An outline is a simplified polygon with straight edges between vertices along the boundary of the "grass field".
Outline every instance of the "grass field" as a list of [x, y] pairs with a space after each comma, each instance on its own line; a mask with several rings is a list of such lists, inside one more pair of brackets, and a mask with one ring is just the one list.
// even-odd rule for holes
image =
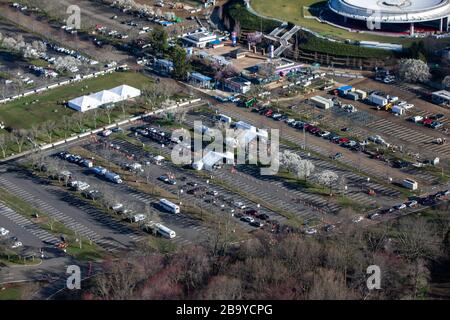
[[317, 32], [325, 36], [343, 40], [348, 39], [360, 41], [362, 40], [373, 41], [380, 41], [394, 43], [400, 43], [406, 45], [414, 41], [412, 39], [400, 38], [364, 33], [354, 33], [322, 23], [314, 19], [303, 18], [312, 14], [302, 8], [314, 5], [314, 7], [325, 6], [328, 1], [318, 0], [252, 0], [251, 3], [253, 9], [262, 14], [269, 17], [273, 17], [299, 25]]
[[3, 291], [0, 287], [0, 300], [20, 300], [22, 296], [22, 289], [18, 286], [11, 286], [13, 287], [5, 288]]
[[[0, 135], [8, 136], [7, 130], [28, 130], [32, 133], [37, 128], [45, 123], [52, 123], [51, 137], [47, 134], [48, 130], [41, 130], [33, 139], [38, 143], [49, 143], [109, 124], [120, 119], [145, 111], [142, 104], [136, 103], [127, 103], [123, 109], [118, 107], [111, 111], [110, 117], [101, 109], [81, 114], [65, 106], [65, 102], [77, 97], [121, 85], [125, 84], [142, 89], [151, 83], [150, 79], [142, 74], [131, 72], [118, 72], [53, 89], [44, 93], [22, 98], [0, 106], [0, 121], [5, 122], [6, 130], [0, 130]], [[26, 140], [25, 144], [20, 150], [18, 145], [9, 139], [6, 143], [6, 156], [27, 150], [33, 146]]]
[[22, 98], [0, 106], [0, 120], [10, 127], [20, 129], [29, 129], [34, 125], [42, 123], [49, 120], [60, 121], [63, 115], [72, 115], [76, 112], [71, 109], [63, 106], [62, 102], [70, 100], [77, 97], [117, 86], [123, 84], [127, 84], [142, 89], [145, 85], [150, 83], [150, 79], [139, 73], [129, 72], [118, 72], [111, 74], [69, 85], [64, 86], [50, 90], [44, 93]]

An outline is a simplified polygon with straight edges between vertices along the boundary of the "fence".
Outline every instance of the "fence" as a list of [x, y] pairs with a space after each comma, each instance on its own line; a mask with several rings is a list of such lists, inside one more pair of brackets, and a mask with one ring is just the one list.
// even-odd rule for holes
[[96, 134], [106, 130], [126, 125], [143, 119], [147, 117], [155, 115], [176, 109], [180, 107], [189, 106], [199, 102], [203, 99], [198, 98], [192, 100], [181, 103], [178, 103], [170, 107], [154, 111], [130, 118], [126, 120], [123, 120], [101, 128], [96, 129], [65, 139], [52, 143], [41, 146], [39, 148], [23, 152], [20, 154], [14, 155], [4, 159], [0, 160], [0, 162], [4, 162], [19, 158], [32, 153], [36, 151], [42, 151], [57, 147], [58, 146], [76, 141]]
[[13, 96], [0, 100], [0, 104], [3, 104], [9, 102], [38, 93], [44, 92], [48, 90], [52, 89], [65, 85], [77, 82], [84, 80], [93, 78], [107, 74], [113, 73], [113, 72], [117, 71], [117, 68], [109, 68], [102, 71], [97, 72], [85, 75], [82, 75], [77, 78], [63, 81], [44, 87], [36, 89], [23, 93], [22, 94]]

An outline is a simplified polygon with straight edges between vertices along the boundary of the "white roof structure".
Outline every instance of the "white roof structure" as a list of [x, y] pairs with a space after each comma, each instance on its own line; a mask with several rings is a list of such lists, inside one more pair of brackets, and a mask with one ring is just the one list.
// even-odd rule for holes
[[382, 23], [409, 23], [431, 21], [445, 18], [450, 16], [450, 0], [329, 0], [329, 8], [337, 14], [350, 18], [358, 20], [379, 22]]
[[141, 95], [141, 91], [140, 90], [130, 86], [126, 85], [122, 85], [120, 86], [119, 86], [109, 90], [109, 91], [114, 93], [125, 99], [128, 99], [137, 97]]
[[89, 96], [82, 96], [80, 97], [79, 97], [69, 101], [68, 104], [69, 107], [78, 111], [83, 112], [99, 107], [100, 104], [99, 101]]
[[103, 90], [99, 92], [86, 96], [82, 96], [69, 101], [68, 104], [69, 107], [80, 112], [85, 112], [99, 107], [103, 105], [120, 102], [123, 101], [140, 96], [141, 92], [140, 90], [130, 86], [126, 85], [122, 85], [108, 90]]
[[89, 97], [98, 101], [103, 105], [103, 104], [114, 103], [120, 101], [121, 101], [121, 96], [114, 93], [108, 90], [104, 90], [99, 92], [98, 92], [91, 95]]

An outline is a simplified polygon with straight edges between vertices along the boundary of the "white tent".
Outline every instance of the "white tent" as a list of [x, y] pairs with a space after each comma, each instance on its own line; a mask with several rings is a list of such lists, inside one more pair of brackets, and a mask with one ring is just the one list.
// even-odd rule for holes
[[104, 90], [90, 95], [89, 97], [99, 101], [101, 105], [105, 104], [118, 102], [122, 100], [121, 96], [108, 90]]
[[129, 99], [137, 97], [141, 95], [141, 91], [140, 90], [130, 86], [126, 85], [123, 85], [119, 86], [109, 90], [109, 91], [114, 93], [118, 95], [123, 99]]
[[69, 101], [68, 104], [69, 107], [78, 111], [83, 112], [88, 111], [88, 110], [97, 108], [101, 103], [97, 100], [89, 96], [82, 96]]
[[106, 104], [116, 103], [122, 101], [132, 98], [137, 97], [141, 95], [141, 91], [137, 89], [127, 85], [122, 85], [109, 90], [105, 90], [86, 96], [79, 97], [69, 101], [68, 104], [69, 107], [78, 111], [83, 112], [91, 110], [99, 107]]

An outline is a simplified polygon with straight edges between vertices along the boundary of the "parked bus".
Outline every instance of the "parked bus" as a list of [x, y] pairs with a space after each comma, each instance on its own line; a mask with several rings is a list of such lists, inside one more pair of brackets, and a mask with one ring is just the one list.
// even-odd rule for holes
[[175, 214], [180, 213], [180, 207], [169, 201], [165, 199], [161, 199], [159, 203], [160, 206], [164, 209], [170, 212]]
[[161, 224], [157, 223], [155, 226], [157, 230], [158, 233], [162, 236], [166, 238], [172, 239], [176, 237], [176, 232], [168, 228]]

